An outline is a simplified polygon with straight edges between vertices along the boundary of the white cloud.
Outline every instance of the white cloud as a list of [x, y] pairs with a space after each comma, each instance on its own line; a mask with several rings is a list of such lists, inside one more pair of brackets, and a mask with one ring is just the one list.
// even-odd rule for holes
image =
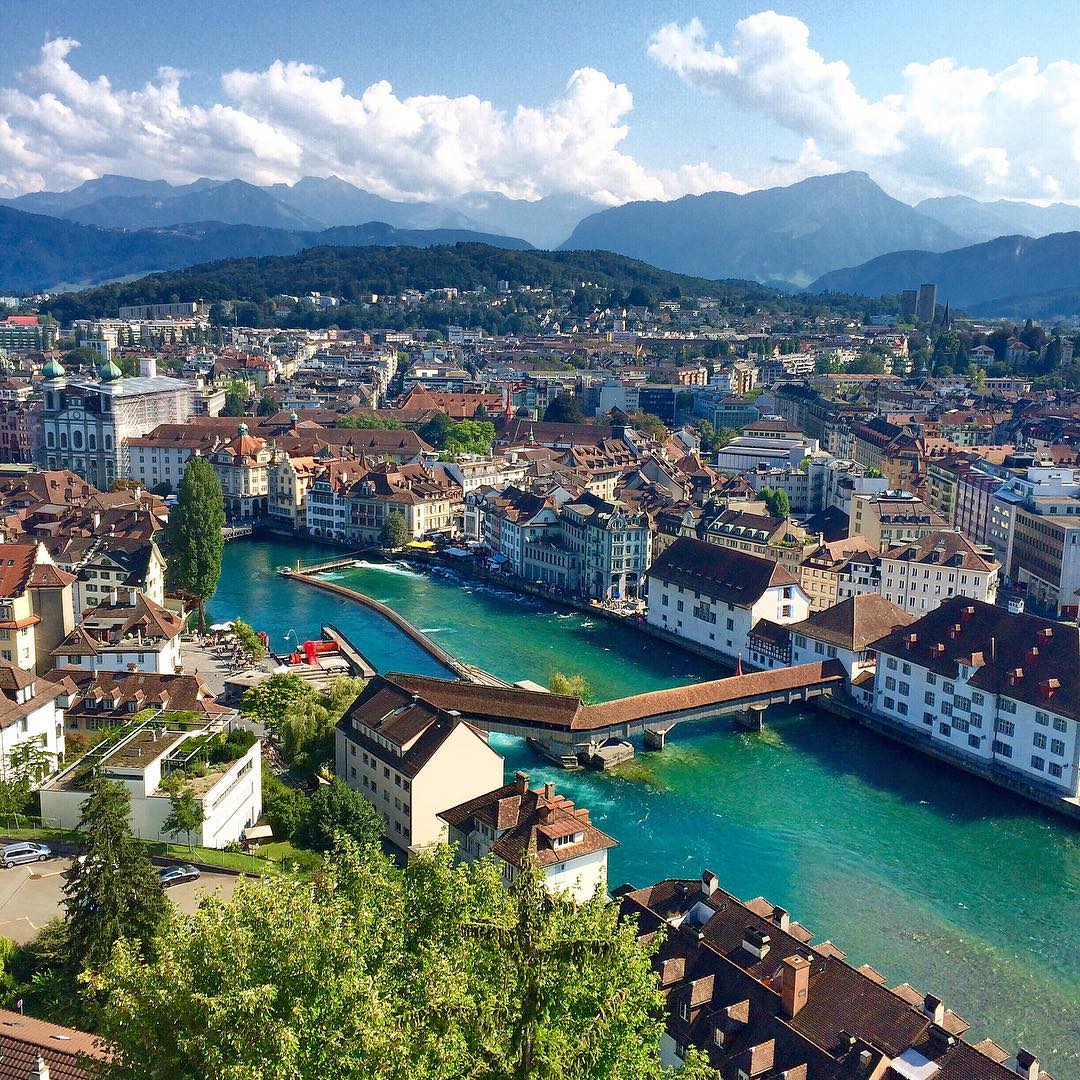
[[509, 112], [475, 96], [424, 95], [401, 99], [385, 80], [352, 95], [343, 82], [306, 63], [276, 61], [263, 71], [231, 71], [222, 76], [223, 102], [205, 106], [185, 102], [181, 89], [183, 73], [166, 67], [140, 89], [118, 89], [106, 78], [86, 79], [70, 63], [76, 41], [60, 37], [43, 46], [37, 65], [21, 74], [19, 87], [0, 88], [0, 194], [69, 186], [107, 172], [183, 182], [204, 175], [218, 178], [239, 177], [256, 183], [291, 182], [302, 176], [335, 174], [387, 197], [435, 198], [492, 190], [520, 199], [567, 192], [614, 203], [637, 198], [666, 198], [720, 187], [740, 189], [738, 180], [703, 163], [652, 172], [621, 149], [633, 103], [630, 89], [591, 67], [574, 71], [560, 95], [542, 108], [521, 105]]
[[955, 191], [983, 198], [1080, 199], [1080, 64], [1064, 60], [1043, 64], [1027, 56], [998, 72], [964, 66], [949, 58], [907, 65], [901, 72], [901, 91], [872, 101], [859, 92], [845, 63], [828, 60], [810, 46], [810, 30], [803, 21], [766, 10], [736, 23], [728, 46], [711, 43], [700, 20], [662, 26], [649, 44], [649, 56], [693, 86], [765, 116], [808, 141], [846, 168], [865, 168], [891, 188], [911, 197]]

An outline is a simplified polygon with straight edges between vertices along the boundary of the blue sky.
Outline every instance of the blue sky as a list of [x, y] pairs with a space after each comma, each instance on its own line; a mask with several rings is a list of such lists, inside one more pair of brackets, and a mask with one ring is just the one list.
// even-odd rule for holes
[[[1080, 123], [1065, 104], [1080, 91], [1080, 18], [1075, 3], [790, 3], [774, 10], [761, 3], [532, 2], [387, 3], [217, 2], [7, 2], [0, 5], [0, 192], [66, 186], [104, 170], [177, 178], [225, 169], [254, 180], [294, 179], [300, 172], [334, 171], [386, 193], [418, 198], [492, 188], [527, 197], [566, 191], [618, 202], [629, 197], [666, 197], [719, 185], [739, 190], [842, 168], [863, 168], [902, 198], [955, 191], [986, 198], [1080, 199]], [[437, 99], [388, 127], [384, 110], [376, 136], [394, 152], [375, 153], [370, 115], [356, 119], [354, 101], [383, 79], [394, 87], [389, 111], [419, 95]], [[316, 65], [320, 73], [302, 78], [267, 76], [276, 61]], [[41, 73], [41, 48], [54, 38], [79, 41]], [[180, 68], [175, 107], [162, 100], [160, 67]], [[471, 95], [505, 118], [501, 126], [468, 105]], [[571, 75], [581, 69], [602, 74], [566, 92]], [[512, 130], [518, 106], [538, 110], [538, 117]], [[247, 73], [242, 90], [221, 80], [230, 71]], [[344, 80], [334, 103], [322, 84]], [[215, 110], [220, 116], [176, 115], [176, 110]], [[123, 97], [156, 86], [151, 101]], [[665, 27], [677, 28], [660, 48], [655, 37]], [[564, 174], [542, 160], [545, 153], [561, 160]], [[1020, 57], [1039, 58], [1016, 72]], [[109, 96], [95, 83], [106, 76]]]

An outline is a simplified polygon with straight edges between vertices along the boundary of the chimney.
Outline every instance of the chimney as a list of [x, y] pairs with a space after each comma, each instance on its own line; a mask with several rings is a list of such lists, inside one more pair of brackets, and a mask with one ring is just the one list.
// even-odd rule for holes
[[770, 951], [770, 935], [752, 926], [745, 928], [741, 944], [743, 949], [758, 959], [762, 959]]
[[936, 1024], [942, 1024], [945, 1013], [945, 1008], [944, 1003], [940, 999], [933, 995], [927, 994], [924, 999], [923, 1006], [923, 1012], [928, 1017]]
[[1039, 655], [1039, 650], [1037, 646], [1033, 646], [1026, 652], [1026, 662], [1030, 665], [1034, 665]]
[[146, 358], [140, 358], [139, 365], [139, 369], [140, 377], [146, 377], [151, 378], [157, 376], [156, 357], [148, 357]]
[[92, 518], [93, 528], [95, 532], [100, 528], [101, 519], [99, 511], [94, 511]]
[[787, 910], [778, 906], [774, 906], [771, 917], [772, 921], [782, 930], [787, 931], [790, 924], [790, 916]]
[[28, 1075], [28, 1080], [50, 1080], [50, 1071], [41, 1054], [39, 1053], [36, 1060], [35, 1069]]
[[1038, 1080], [1040, 1073], [1040, 1064], [1038, 1059], [1030, 1052], [1022, 1048], [1019, 1048], [1016, 1057], [1017, 1064], [1016, 1069], [1017, 1074], [1027, 1080]]
[[784, 1016], [790, 1019], [796, 1015], [806, 1003], [808, 995], [810, 961], [798, 954], [783, 959], [781, 969], [781, 1001]]
[[975, 614], [975, 610], [974, 606], [966, 606], [961, 609], [961, 621], [966, 624]]
[[703, 896], [708, 897], [714, 894], [718, 887], [718, 879], [716, 875], [709, 870], [705, 870], [701, 876], [701, 892]]
[[550, 802], [554, 799], [556, 786], [554, 782], [548, 782], [544, 784], [543, 792], [543, 796], [546, 801]]
[[528, 790], [529, 773], [519, 770], [515, 775], [514, 789], [519, 794], [523, 794]]

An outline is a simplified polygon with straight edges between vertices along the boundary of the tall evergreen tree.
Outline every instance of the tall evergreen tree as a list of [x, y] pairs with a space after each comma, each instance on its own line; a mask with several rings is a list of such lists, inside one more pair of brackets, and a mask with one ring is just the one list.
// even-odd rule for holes
[[196, 456], [189, 460], [180, 486], [177, 504], [170, 517], [169, 551], [169, 567], [174, 583], [197, 598], [200, 625], [205, 626], [205, 603], [214, 593], [220, 576], [224, 541], [222, 531], [225, 521], [224, 503], [219, 480], [212, 466], [203, 458]]
[[71, 962], [78, 969], [96, 970], [106, 963], [116, 942], [123, 937], [145, 949], [152, 940], [164, 916], [166, 903], [158, 878], [144, 848], [134, 836], [129, 823], [131, 796], [122, 783], [98, 777], [82, 809], [79, 828], [84, 838], [81, 858], [74, 863], [64, 888]]

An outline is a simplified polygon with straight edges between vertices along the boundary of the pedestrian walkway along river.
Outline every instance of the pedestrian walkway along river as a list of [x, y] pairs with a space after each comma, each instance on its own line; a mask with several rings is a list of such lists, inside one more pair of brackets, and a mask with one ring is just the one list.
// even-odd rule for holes
[[[620, 774], [567, 773], [541, 762], [519, 741], [493, 734], [492, 743], [506, 756], [508, 773], [525, 767], [535, 782], [552, 779], [622, 843], [610, 856], [610, 882], [642, 885], [666, 876], [695, 876], [709, 866], [724, 886], [743, 898], [764, 895], [812, 929], [817, 940], [832, 939], [855, 964], [871, 963], [894, 985], [903, 981], [937, 995], [972, 1024], [971, 1038], [989, 1035], [1014, 1051], [1019, 1043], [1039, 1052], [1045, 1067], [1061, 1080], [1080, 1076], [1080, 830], [1016, 797], [814, 709], [769, 716], [767, 731], [754, 735], [718, 727], [679, 725], [663, 753], [641, 755]], [[527, 678], [546, 684], [552, 669], [582, 673], [600, 700], [717, 677], [724, 673], [706, 661], [624, 628], [478, 583], [392, 565], [372, 565], [335, 572], [331, 579], [377, 598], [429, 634], [458, 659], [511, 681]], [[276, 567], [326, 558], [327, 548], [282, 541], [240, 540], [227, 545], [222, 579], [210, 609], [214, 621], [241, 616], [266, 633], [279, 651], [290, 628], [304, 640], [332, 621], [381, 669], [445, 676], [437, 662], [375, 613], [354, 602], [281, 578]]]

